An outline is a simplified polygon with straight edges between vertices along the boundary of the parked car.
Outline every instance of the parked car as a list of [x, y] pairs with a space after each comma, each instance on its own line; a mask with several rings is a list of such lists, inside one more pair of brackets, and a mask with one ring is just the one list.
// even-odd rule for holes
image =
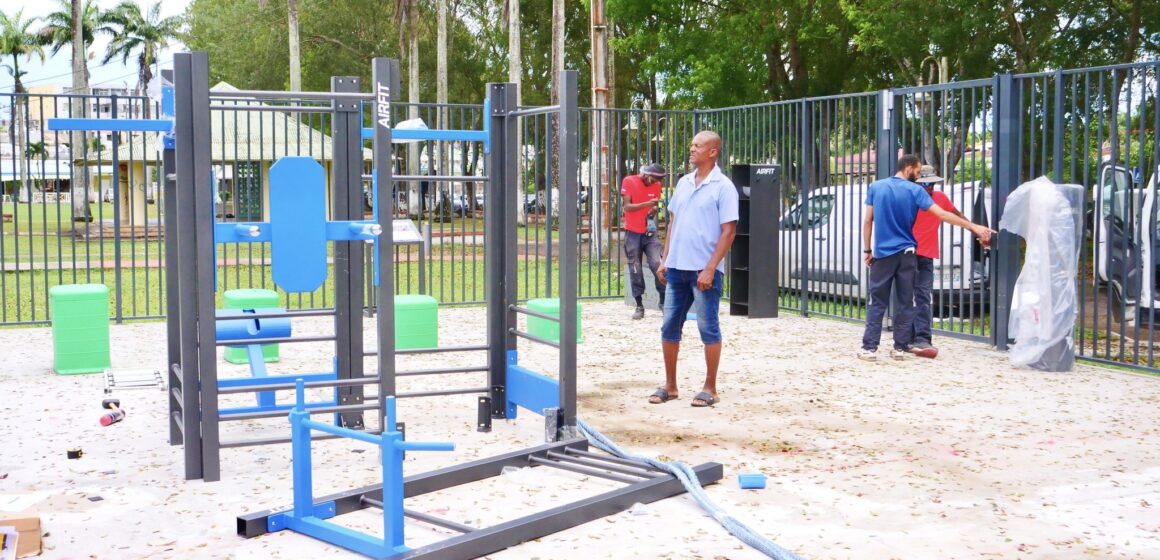
[[[451, 216], [467, 216], [468, 208], [465, 195], [460, 194], [451, 194], [448, 199], [449, 208]], [[441, 192], [436, 201], [436, 211], [441, 212], [445, 212], [444, 207], [444, 196]]]

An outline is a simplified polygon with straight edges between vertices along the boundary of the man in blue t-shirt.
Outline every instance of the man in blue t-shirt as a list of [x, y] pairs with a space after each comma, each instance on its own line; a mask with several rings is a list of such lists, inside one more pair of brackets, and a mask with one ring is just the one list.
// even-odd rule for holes
[[912, 324], [914, 317], [913, 294], [916, 269], [916, 240], [913, 234], [913, 227], [919, 210], [925, 210], [945, 222], [970, 230], [985, 244], [989, 242], [992, 231], [986, 226], [975, 224], [936, 205], [929, 194], [915, 182], [921, 169], [921, 163], [915, 155], [902, 155], [898, 161], [898, 172], [895, 176], [872, 182], [867, 194], [863, 225], [864, 259], [869, 268], [868, 293], [868, 309], [862, 347], [857, 357], [875, 362], [881, 335], [882, 323], [892, 290], [896, 290], [900, 307], [896, 312], [893, 331], [894, 345], [889, 355], [895, 359], [902, 359], [912, 353], [925, 357], [933, 357], [934, 348], [911, 348], [913, 333]]

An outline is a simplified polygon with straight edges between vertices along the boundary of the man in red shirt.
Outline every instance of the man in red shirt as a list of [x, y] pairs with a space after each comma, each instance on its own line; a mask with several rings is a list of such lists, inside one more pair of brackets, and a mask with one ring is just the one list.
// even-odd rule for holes
[[649, 268], [653, 271], [655, 286], [660, 296], [660, 308], [663, 309], [665, 289], [657, 272], [659, 266], [662, 247], [657, 233], [656, 218], [658, 205], [662, 196], [662, 181], [666, 174], [665, 169], [658, 164], [652, 163], [641, 168], [640, 174], [627, 176], [622, 180], [621, 192], [624, 214], [624, 226], [626, 230], [624, 241], [624, 249], [629, 266], [632, 294], [637, 304], [632, 319], [643, 319], [644, 309], [642, 301], [645, 285], [642, 264], [642, 257], [647, 258]]
[[[932, 318], [933, 260], [940, 258], [939, 230], [942, 220], [927, 211], [918, 211], [913, 228], [913, 233], [917, 242], [916, 255], [917, 267], [914, 288], [914, 298], [915, 314], [913, 324], [913, 342], [910, 350], [917, 355], [937, 356], [937, 349], [933, 352], [921, 352], [932, 348]], [[924, 188], [931, 197], [935, 204], [950, 213], [963, 217], [945, 193], [934, 189], [935, 184], [942, 183], [944, 179], [938, 176], [931, 165], [923, 165], [915, 182]]]

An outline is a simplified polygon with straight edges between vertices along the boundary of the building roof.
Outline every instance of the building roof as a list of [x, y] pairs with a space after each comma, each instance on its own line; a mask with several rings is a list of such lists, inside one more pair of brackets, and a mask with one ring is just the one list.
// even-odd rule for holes
[[[241, 161], [272, 161], [285, 156], [309, 156], [321, 161], [329, 161], [333, 156], [330, 136], [316, 129], [324, 123], [320, 114], [329, 110], [320, 108], [319, 113], [294, 113], [271, 111], [211, 110], [210, 118], [211, 136], [211, 158], [214, 163]], [[159, 133], [133, 133], [130, 140], [121, 141], [116, 156], [120, 162], [139, 161], [160, 162], [160, 137]], [[90, 155], [90, 166], [99, 162], [107, 164], [112, 162], [112, 151], [108, 150], [99, 161]], [[239, 91], [230, 84], [223, 82], [213, 86], [212, 91]], [[229, 101], [230, 105], [251, 104], [240, 96], [241, 101]], [[363, 149], [364, 160], [371, 161], [371, 150]], [[258, 105], [255, 99], [252, 104]]]

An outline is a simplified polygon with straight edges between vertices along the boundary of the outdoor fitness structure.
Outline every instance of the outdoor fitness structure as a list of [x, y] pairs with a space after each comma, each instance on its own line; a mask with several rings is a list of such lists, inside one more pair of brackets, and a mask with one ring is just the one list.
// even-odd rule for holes
[[[391, 104], [400, 84], [397, 60], [374, 58], [372, 94], [361, 93], [359, 77], [334, 77], [331, 92], [209, 91], [206, 53], [176, 54], [171, 86], [163, 89], [162, 120], [51, 119], [48, 127], [57, 130], [110, 130], [163, 133], [167, 289], [170, 443], [184, 445], [186, 479], [220, 480], [221, 449], [290, 442], [293, 448], [293, 507], [239, 516], [238, 534], [247, 538], [288, 528], [369, 556], [384, 558], [473, 558], [686, 491], [679, 479], [646, 463], [588, 451], [588, 441], [578, 434], [576, 412], [576, 353], [577, 215], [560, 212], [560, 318], [519, 307], [517, 293], [518, 123], [523, 116], [554, 113], [559, 116], [560, 208], [576, 207], [578, 134], [577, 76], [574, 71], [560, 73], [561, 104], [533, 109], [517, 108], [514, 84], [488, 84], [484, 130], [392, 130]], [[382, 185], [414, 180], [443, 181], [484, 180], [488, 206], [485, 216], [487, 335], [486, 345], [395, 350], [392, 197], [379, 195]], [[332, 121], [332, 220], [326, 220], [325, 170], [312, 158], [282, 157], [270, 170], [270, 222], [215, 224], [209, 124], [213, 110], [319, 111], [307, 102], [328, 103]], [[545, 416], [546, 444], [409, 477], [402, 474], [402, 452], [451, 450], [451, 444], [406, 442], [395, 418], [395, 398], [479, 393], [478, 429], [490, 431], [492, 418], [514, 418], [519, 406]], [[625, 483], [622, 488], [490, 527], [476, 528], [404, 509], [403, 499], [497, 476], [505, 466], [547, 466]], [[270, 242], [274, 282], [286, 292], [313, 292], [328, 279], [327, 244], [334, 241], [335, 308], [307, 311], [260, 309], [220, 314], [215, 308], [216, 268], [215, 243]], [[260, 365], [250, 378], [218, 380], [216, 361], [217, 346], [246, 346], [254, 356], [259, 344], [334, 341], [336, 366], [332, 372], [265, 376]], [[338, 437], [360, 440], [382, 448], [383, 483], [316, 499], [312, 493], [311, 440]], [[483, 142], [488, 177], [393, 176], [393, 142], [400, 140]], [[412, 393], [396, 392], [397, 377], [486, 371], [488, 386]], [[290, 412], [290, 436], [221, 441], [220, 422], [285, 416]], [[397, 371], [397, 354], [480, 352], [487, 356], [484, 366]], [[517, 349], [519, 337], [559, 349], [558, 380], [519, 366]], [[369, 243], [377, 287], [377, 349], [363, 347], [364, 263]], [[384, 537], [359, 533], [326, 520], [371, 506], [384, 510]], [[412, 550], [403, 542], [404, 516], [463, 534]], [[310, 316], [334, 316], [335, 330], [330, 336], [292, 336], [290, 320]], [[561, 323], [559, 343], [517, 330], [517, 313]], [[258, 407], [219, 410], [220, 394], [258, 393]], [[722, 465], [708, 462], [693, 469], [701, 485], [721, 480]], [[334, 388], [335, 402], [305, 402], [305, 388]], [[375, 218], [363, 221], [362, 187], [369, 179], [373, 190]], [[371, 175], [363, 174], [363, 139], [373, 140]], [[276, 405], [274, 392], [295, 391], [294, 405]], [[240, 105], [256, 99], [293, 100], [297, 105]], [[367, 376], [362, 360], [378, 355], [377, 372]], [[372, 127], [363, 128], [363, 105], [371, 106]], [[314, 414], [333, 414], [333, 423], [314, 421]], [[376, 385], [378, 394], [368, 398], [362, 389]], [[371, 410], [377, 419], [368, 426], [363, 416]]]

